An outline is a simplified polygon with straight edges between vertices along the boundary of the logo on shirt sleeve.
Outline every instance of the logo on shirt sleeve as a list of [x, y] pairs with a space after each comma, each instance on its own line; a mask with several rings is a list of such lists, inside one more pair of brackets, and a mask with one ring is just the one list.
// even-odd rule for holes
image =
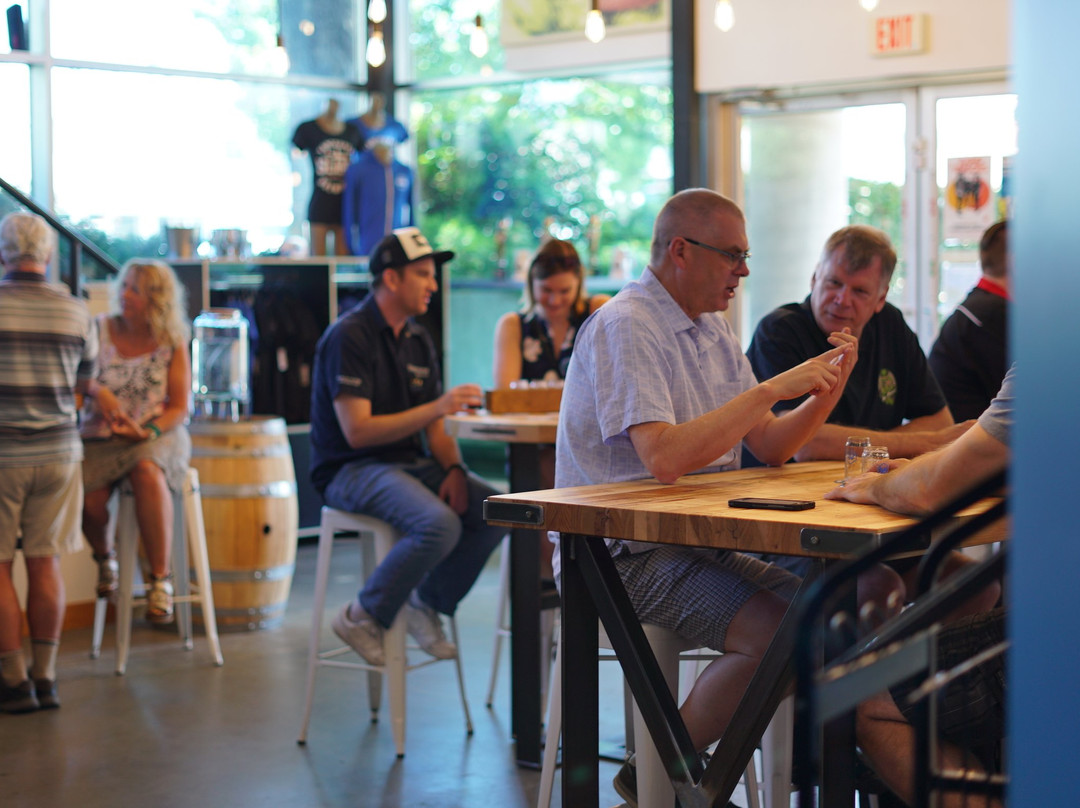
[[362, 386], [362, 381], [360, 378], [351, 376], [339, 375], [337, 379], [339, 385], [344, 387], [361, 388]]

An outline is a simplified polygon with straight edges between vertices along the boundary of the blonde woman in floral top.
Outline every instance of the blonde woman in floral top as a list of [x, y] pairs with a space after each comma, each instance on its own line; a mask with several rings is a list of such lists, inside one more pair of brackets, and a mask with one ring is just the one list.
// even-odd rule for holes
[[115, 553], [107, 533], [107, 502], [115, 486], [127, 476], [134, 492], [139, 531], [150, 568], [147, 616], [151, 622], [166, 623], [173, 619], [173, 591], [169, 566], [173, 536], [173, 493], [182, 487], [191, 452], [190, 438], [184, 424], [187, 417], [191, 375], [188, 342], [189, 331], [184, 290], [171, 269], [160, 261], [135, 259], [124, 265], [115, 281], [113, 313], [97, 317], [100, 345], [98, 382], [114, 392], [116, 404], [107, 408], [89, 400], [84, 408], [81, 432], [85, 446], [83, 531], [92, 547], [99, 570], [97, 593], [106, 597], [118, 587], [118, 570]]

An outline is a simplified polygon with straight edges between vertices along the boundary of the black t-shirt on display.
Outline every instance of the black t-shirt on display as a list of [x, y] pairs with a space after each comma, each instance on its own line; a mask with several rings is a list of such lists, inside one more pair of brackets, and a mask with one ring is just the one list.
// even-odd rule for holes
[[[860, 339], [858, 360], [841, 398], [828, 419], [829, 423], [857, 426], [872, 430], [889, 430], [900, 426], [904, 421], [934, 414], [946, 406], [946, 400], [929, 366], [916, 336], [907, 325], [901, 312], [887, 302], [884, 308], [869, 321]], [[788, 304], [773, 311], [759, 323], [747, 352], [747, 356], [759, 381], [766, 380], [832, 348], [813, 316], [808, 297], [803, 303]], [[796, 399], [778, 402], [773, 409], [777, 413], [794, 408], [805, 400], [805, 396]]]
[[363, 147], [364, 137], [353, 124], [345, 123], [343, 131], [338, 134], [329, 133], [320, 126], [316, 120], [300, 123], [292, 138], [294, 145], [310, 154], [314, 173], [314, 186], [308, 210], [308, 221], [322, 224], [342, 225], [342, 198], [345, 174], [356, 153]]
[[357, 459], [374, 458], [387, 462], [410, 462], [426, 454], [421, 431], [392, 443], [358, 449], [349, 446], [341, 430], [334, 408], [334, 399], [340, 394], [353, 395], [370, 400], [372, 415], [394, 414], [434, 400], [441, 395], [441, 375], [435, 348], [427, 331], [412, 320], [408, 321], [396, 339], [379, 309], [373, 294], [369, 294], [363, 301], [330, 326], [319, 341], [316, 351], [312, 389], [311, 420], [311, 481], [319, 491], [324, 491], [342, 466]]

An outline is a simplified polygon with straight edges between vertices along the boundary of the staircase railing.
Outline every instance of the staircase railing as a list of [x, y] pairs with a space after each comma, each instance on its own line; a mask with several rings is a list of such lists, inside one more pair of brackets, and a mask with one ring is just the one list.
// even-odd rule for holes
[[13, 197], [21, 205], [45, 219], [68, 243], [69, 249], [66, 264], [60, 267], [60, 278], [76, 296], [81, 294], [82, 262], [84, 252], [105, 267], [115, 273], [119, 271], [119, 265], [96, 245], [79, 233], [63, 223], [51, 212], [43, 208], [11, 184], [0, 177], [0, 188]]

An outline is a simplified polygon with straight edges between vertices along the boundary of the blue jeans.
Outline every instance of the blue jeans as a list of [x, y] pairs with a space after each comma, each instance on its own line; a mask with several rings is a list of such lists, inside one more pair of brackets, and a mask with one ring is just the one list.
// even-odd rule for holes
[[468, 507], [464, 516], [458, 516], [436, 493], [447, 472], [433, 459], [423, 458], [411, 463], [397, 464], [366, 460], [349, 463], [341, 468], [325, 491], [325, 500], [331, 507], [378, 518], [392, 525], [402, 535], [388, 555], [369, 577], [359, 594], [359, 602], [384, 628], [389, 626], [415, 588], [422, 601], [442, 614], [453, 615], [459, 602], [472, 587], [490, 554], [500, 542], [505, 529], [487, 525], [482, 516], [483, 500], [497, 492], [472, 474], [468, 475]]

